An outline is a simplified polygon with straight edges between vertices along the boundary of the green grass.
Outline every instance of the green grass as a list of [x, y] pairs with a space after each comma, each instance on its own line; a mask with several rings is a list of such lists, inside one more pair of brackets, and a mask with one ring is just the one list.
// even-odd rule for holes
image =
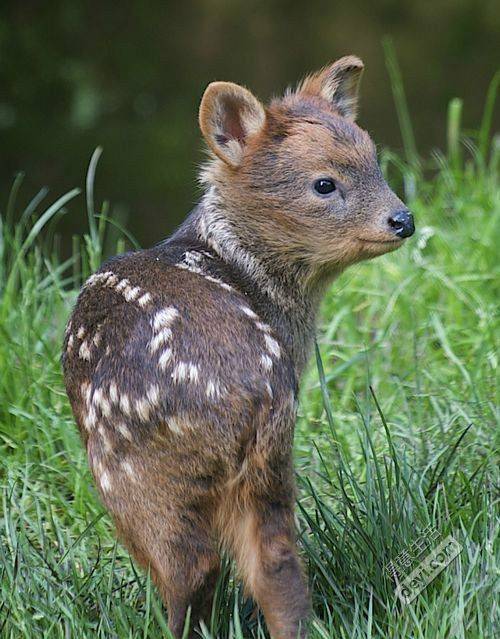
[[[498, 544], [498, 465], [497, 360], [500, 205], [499, 171], [500, 145], [489, 134], [498, 78], [494, 78], [479, 133], [463, 138], [460, 125], [461, 101], [453, 101], [448, 112], [448, 150], [424, 162], [419, 158], [390, 46], [388, 60], [405, 137], [406, 161], [385, 150], [381, 162], [392, 183], [401, 185], [417, 220], [417, 233], [401, 251], [348, 270], [332, 287], [324, 304], [316, 357], [303, 381], [295, 448], [299, 487], [298, 532], [313, 594], [315, 614], [310, 635], [315, 638], [468, 638], [498, 636]], [[59, 356], [63, 328], [82, 278], [97, 267], [105, 253], [122, 251], [129, 238], [109, 220], [106, 204], [95, 213], [93, 183], [99, 152], [92, 159], [84, 197], [75, 190], [51, 204], [43, 190], [18, 219], [16, 199], [22, 180], [17, 178], [0, 221], [0, 478], [0, 637], [35, 637], [161, 637], [167, 634], [161, 603], [147, 575], [137, 572], [125, 551], [115, 542], [112, 526], [96, 495], [62, 384]], [[444, 538], [450, 534], [464, 547], [460, 554], [410, 605], [400, 605], [386, 564], [408, 549], [429, 524]], [[210, 626], [203, 637], [264, 637], [264, 633], [249, 601], [245, 601], [226, 561]], [[73, 257], [62, 264], [58, 255], [54, 226], [66, 203], [75, 196], [90, 223], [87, 236], [73, 239]]]

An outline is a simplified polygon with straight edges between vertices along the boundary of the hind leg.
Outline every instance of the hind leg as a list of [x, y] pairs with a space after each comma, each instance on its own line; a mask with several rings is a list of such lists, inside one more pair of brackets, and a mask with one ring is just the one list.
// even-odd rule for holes
[[202, 620], [209, 626], [215, 587], [219, 572], [219, 557], [211, 548], [199, 546], [195, 549], [190, 545], [185, 544], [185, 537], [177, 548], [171, 548], [172, 555], [162, 568], [157, 572], [157, 583], [168, 612], [169, 627], [175, 637], [182, 637], [188, 608], [191, 607], [190, 626], [191, 630], [188, 636], [193, 637], [198, 636], [194, 631]]
[[[115, 448], [111, 454], [101, 446], [98, 432], [96, 438], [90, 436], [87, 446], [90, 464], [103, 501], [115, 520], [118, 534], [139, 564], [149, 570], [167, 608], [169, 625], [174, 637], [182, 637], [187, 609], [191, 606], [191, 627], [195, 628], [199, 619], [209, 621], [213, 594], [220, 563], [213, 527], [214, 498], [217, 492], [212, 460], [204, 448], [201, 455], [197, 450], [182, 452], [174, 449], [175, 440], [167, 439], [161, 431], [141, 447], [134, 444]], [[182, 440], [183, 450], [188, 445]]]
[[230, 527], [231, 545], [240, 572], [250, 593], [263, 612], [268, 628], [273, 639], [296, 639], [306, 637], [306, 625], [310, 608], [309, 596], [296, 550], [293, 517], [293, 506], [286, 501], [272, 500], [260, 497], [254, 497], [246, 500], [245, 510], [240, 516], [234, 519]]
[[[182, 477], [174, 475], [171, 468], [160, 455], [156, 456], [152, 450], [142, 453], [129, 454], [117, 467], [108, 462], [106, 467], [107, 479], [106, 490], [100, 490], [103, 501], [113, 515], [118, 534], [139, 564], [149, 570], [167, 609], [169, 626], [175, 638], [182, 636], [187, 609], [191, 606], [191, 628], [195, 628], [202, 618], [209, 623], [214, 588], [219, 571], [220, 560], [213, 530], [213, 493], [212, 486], [199, 479], [194, 470], [178, 463]], [[195, 636], [192, 629], [190, 636]]]
[[120, 535], [134, 557], [145, 569], [149, 568], [153, 579], [167, 608], [169, 627], [175, 637], [182, 637], [187, 610], [191, 607], [191, 629], [190, 637], [194, 637], [194, 629], [202, 619], [209, 625], [214, 590], [219, 572], [220, 559], [214, 544], [207, 531], [207, 523], [202, 521], [198, 514], [188, 510], [180, 512], [148, 508], [140, 528], [117, 517], [117, 527]]

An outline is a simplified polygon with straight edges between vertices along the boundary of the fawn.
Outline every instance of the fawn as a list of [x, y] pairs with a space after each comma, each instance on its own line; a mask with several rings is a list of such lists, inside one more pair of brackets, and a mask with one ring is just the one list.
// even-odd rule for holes
[[193, 622], [209, 618], [221, 547], [231, 554], [247, 590], [262, 610], [273, 639], [306, 637], [310, 602], [294, 539], [294, 486], [292, 450], [298, 383], [312, 347], [317, 307], [328, 283], [349, 265], [396, 249], [414, 232], [413, 217], [384, 181], [370, 136], [354, 123], [362, 61], [349, 55], [305, 79], [299, 86], [265, 108], [249, 90], [229, 82], [210, 83], [202, 98], [198, 122], [211, 154], [200, 178], [207, 189], [199, 204], [171, 237], [151, 249], [132, 252], [111, 259], [86, 281], [66, 330], [63, 357], [66, 388], [101, 498], [113, 516], [118, 534], [139, 564], [149, 569], [166, 605], [171, 633], [180, 638], [189, 606]]

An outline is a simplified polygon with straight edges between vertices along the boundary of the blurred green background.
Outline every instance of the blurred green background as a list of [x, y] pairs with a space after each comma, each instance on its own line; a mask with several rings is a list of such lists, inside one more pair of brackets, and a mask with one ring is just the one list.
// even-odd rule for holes
[[[307, 73], [342, 55], [355, 52], [366, 62], [360, 121], [378, 143], [397, 149], [402, 145], [383, 54], [382, 38], [390, 35], [397, 51], [420, 152], [445, 145], [447, 102], [456, 95], [465, 98], [464, 126], [478, 126], [487, 87], [498, 65], [500, 49], [500, 9], [497, 1], [451, 0], [408, 2], [397, 0], [303, 1], [213, 0], [97, 2], [93, 0], [53, 0], [2, 2], [0, 6], [0, 179], [2, 211], [15, 173], [25, 171], [19, 209], [44, 185], [49, 185], [52, 199], [76, 185], [82, 186], [88, 161], [96, 145], [105, 148], [96, 176], [97, 202], [110, 199], [114, 213], [125, 218], [127, 226], [143, 245], [152, 244], [170, 232], [182, 219], [199, 196], [196, 180], [197, 165], [203, 158], [203, 148], [197, 126], [197, 107], [206, 84], [219, 78], [245, 84], [264, 100], [281, 91]], [[87, 224], [82, 201], [76, 202], [58, 226], [68, 248], [72, 234], [82, 232]], [[499, 129], [498, 113], [493, 128]]]

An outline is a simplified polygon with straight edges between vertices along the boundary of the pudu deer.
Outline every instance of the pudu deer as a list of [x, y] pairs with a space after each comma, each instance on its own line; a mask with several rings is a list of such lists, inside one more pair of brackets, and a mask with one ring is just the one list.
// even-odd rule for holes
[[167, 608], [169, 627], [180, 638], [189, 606], [193, 623], [209, 619], [221, 548], [229, 552], [248, 591], [262, 610], [273, 639], [306, 637], [310, 601], [294, 538], [294, 487], [292, 445], [299, 381], [311, 350], [319, 301], [331, 281], [351, 264], [392, 251], [415, 231], [412, 216], [386, 183], [378, 165], [375, 147], [367, 133], [355, 124], [358, 86], [364, 65], [357, 57], [347, 56], [305, 79], [298, 88], [264, 106], [249, 90], [227, 81], [209, 84], [200, 103], [199, 124], [211, 155], [201, 174], [206, 193], [173, 236], [153, 248], [114, 257], [85, 283], [67, 328], [63, 356], [66, 388], [102, 501], [113, 516], [118, 534], [138, 563], [150, 570]]

